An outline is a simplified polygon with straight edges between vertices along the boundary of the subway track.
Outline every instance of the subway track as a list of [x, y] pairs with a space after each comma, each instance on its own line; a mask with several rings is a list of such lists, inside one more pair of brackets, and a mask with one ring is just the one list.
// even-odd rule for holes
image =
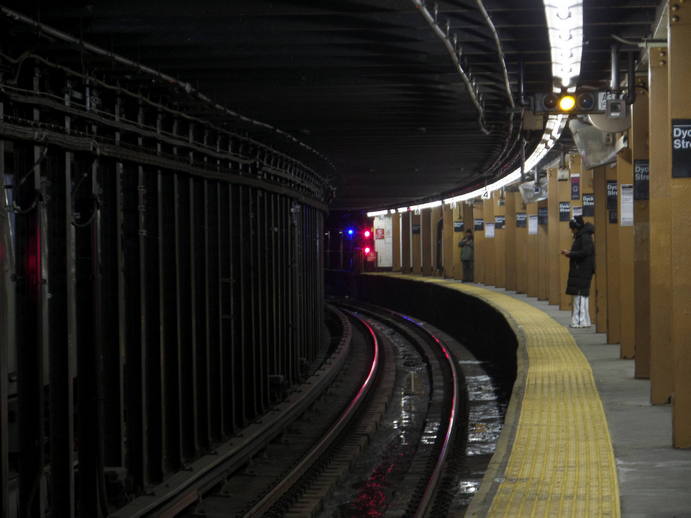
[[[311, 380], [305, 385], [318, 384], [318, 388], [300, 395], [302, 410], [284, 418], [270, 414], [255, 424], [257, 430], [244, 433], [244, 441], [204, 476], [171, 492], [156, 505], [142, 506], [134, 516], [228, 517], [233, 516], [360, 516], [364, 514], [392, 516], [438, 516], [444, 514], [452, 497], [451, 492], [439, 489], [459, 428], [459, 382], [453, 358], [442, 342], [416, 321], [384, 309], [342, 301], [330, 308], [332, 330], [341, 329], [332, 354], [323, 364], [320, 381]], [[386, 433], [381, 419], [389, 419], [393, 409], [401, 418], [394, 423], [395, 434]], [[368, 464], [369, 473], [355, 475], [367, 479], [359, 483], [353, 482], [352, 466]], [[284, 409], [277, 409], [272, 414], [282, 414]]]

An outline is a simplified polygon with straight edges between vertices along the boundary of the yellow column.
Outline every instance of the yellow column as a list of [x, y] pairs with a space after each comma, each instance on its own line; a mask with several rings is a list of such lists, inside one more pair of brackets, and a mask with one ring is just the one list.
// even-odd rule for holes
[[[671, 205], [672, 209], [671, 258], [671, 272], [673, 281], [672, 300], [672, 339], [674, 358], [673, 434], [674, 447], [691, 448], [691, 226], [691, 168], [688, 164], [691, 156], [691, 147], [672, 152]], [[691, 5], [685, 2], [670, 2], [669, 53], [669, 113], [671, 118], [673, 135], [672, 149], [681, 144], [691, 145], [691, 138], [676, 135], [677, 130], [691, 130], [691, 101], [689, 97], [689, 86], [691, 82]]]
[[[583, 166], [581, 161], [581, 194], [579, 203], [581, 204], [584, 220], [585, 221], [594, 225], [594, 215], [588, 215], [588, 211], [594, 211], [594, 207], [593, 203], [594, 197], [593, 170], [583, 170]], [[591, 283], [589, 302], [589, 309], [591, 320], [595, 326], [597, 315], [597, 282], [595, 274]], [[586, 200], [588, 203], [586, 208]]]
[[443, 222], [443, 278], [453, 278], [454, 274], [453, 254], [457, 248], [457, 242], [455, 244], [453, 222], [453, 210], [451, 205], [446, 205], [442, 206]]
[[651, 404], [664, 404], [669, 402], [673, 391], [674, 377], [671, 331], [672, 327], [671, 225], [672, 219], [671, 196], [671, 148], [670, 121], [668, 101], [668, 57], [666, 48], [649, 49], [649, 79], [650, 99], [649, 104], [650, 166], [650, 198], [649, 202], [650, 232], [650, 302], [649, 306], [650, 324], [650, 356]]
[[506, 288], [506, 241], [505, 218], [506, 210], [505, 197], [502, 193], [498, 192], [493, 193], [495, 233], [495, 259], [496, 263], [495, 278], [495, 285], [500, 288]]
[[625, 149], [617, 155], [617, 173], [619, 196], [618, 224], [619, 228], [618, 242], [619, 304], [620, 325], [619, 332], [620, 354], [621, 358], [634, 358], [635, 329], [634, 318], [635, 313], [634, 302], [634, 269], [633, 250], [634, 244], [633, 221], [629, 220], [624, 212], [626, 199], [626, 189], [632, 196], [633, 174], [633, 168], [630, 149]]
[[548, 225], [543, 223], [542, 218], [543, 213], [548, 214], [548, 200], [543, 200], [538, 203], [538, 213], [539, 217], [538, 232], [538, 299], [543, 300], [547, 300], [549, 296], [549, 275], [550, 263], [549, 258]]
[[392, 223], [392, 271], [401, 272], [401, 219], [400, 214], [396, 213], [391, 215]]
[[[495, 219], [494, 218], [494, 202], [491, 197], [483, 201], [483, 216], [485, 224], [485, 233], [484, 231], [485, 240], [483, 244], [484, 270], [483, 276], [485, 284], [493, 286], [496, 285], [496, 266], [495, 243], [495, 238], [496, 232], [494, 228]], [[488, 225], [493, 229], [494, 235], [488, 236]]]
[[412, 223], [412, 212], [406, 212], [401, 214], [401, 241], [402, 245], [401, 250], [401, 267], [403, 273], [410, 273], [412, 270], [412, 235], [411, 231]]
[[593, 170], [593, 189], [595, 205], [595, 214], [594, 218], [595, 230], [596, 271], [595, 280], [595, 291], [597, 310], [596, 321], [596, 330], [600, 333], [606, 333], [608, 328], [608, 311], [607, 297], [608, 289], [607, 260], [607, 228], [608, 224], [606, 167], [602, 166]]
[[548, 168], [548, 183], [549, 187], [548, 202], [548, 244], [549, 276], [549, 283], [548, 300], [551, 305], [558, 305], [560, 302], [561, 292], [560, 261], [561, 263], [560, 248], [560, 242], [559, 211], [558, 170], [556, 167]]
[[412, 247], [412, 272], [415, 274], [422, 274], [422, 217], [420, 213], [416, 214], [414, 212], [411, 219]]
[[[648, 132], [649, 124], [648, 110], [649, 106], [647, 89], [637, 89], [637, 96], [632, 113], [631, 144], [633, 157], [634, 191], [635, 196], [634, 207], [635, 220], [634, 231], [634, 324], [635, 378], [648, 378], [650, 374], [650, 270], [649, 211], [648, 200], [649, 184], [648, 179], [649, 151], [648, 146], [649, 136]], [[645, 87], [644, 80], [637, 83]]]
[[[472, 230], [474, 235], [473, 226], [473, 205], [468, 203], [464, 202], [458, 205], [457, 207], [459, 218], [461, 218], [463, 222], [463, 233], [457, 236], [459, 242], [462, 238], [466, 230]], [[458, 274], [457, 279], [462, 279], [462, 266], [460, 258], [460, 248], [457, 249], [458, 267]]]
[[431, 275], [433, 271], [433, 257], [434, 235], [432, 220], [432, 209], [425, 209], [421, 211], [421, 241], [422, 263], [422, 271], [423, 275]]
[[[475, 282], [481, 283], [485, 282], [484, 277], [484, 267], [486, 258], [484, 252], [484, 226], [482, 231], [473, 229], [474, 235], [474, 251], [475, 255], [474, 260], [474, 278]], [[473, 203], [472, 210], [473, 216], [473, 220], [483, 220], [484, 215], [482, 202], [477, 203]]]
[[515, 291], [517, 288], [517, 276], [516, 247], [516, 197], [520, 195], [516, 192], [506, 192], [505, 213], [506, 218], [504, 231], [505, 235], [505, 253], [506, 275], [506, 289]]
[[432, 208], [431, 213], [432, 248], [432, 274], [436, 276], [442, 276], [443, 272], [444, 235], [443, 216], [443, 210], [442, 206]]
[[615, 196], [616, 208], [607, 209], [608, 217], [606, 225], [607, 259], [607, 313], [608, 317], [607, 328], [607, 338], [609, 343], [615, 344], [620, 343], [620, 332], [621, 328], [620, 305], [619, 272], [620, 263], [619, 248], [619, 216], [618, 200], [619, 186], [617, 180], [617, 167], [605, 166], [608, 193]]
[[528, 265], [527, 254], [528, 256], [527, 209], [519, 192], [516, 194], [515, 198], [516, 202], [516, 223], [517, 227], [516, 236], [516, 274], [517, 278], [516, 283], [516, 291], [519, 293], [527, 293], [528, 285]]
[[[571, 206], [570, 197], [571, 189], [570, 178], [565, 179], [567, 180], [557, 181], [557, 188], [559, 203], [558, 211], [560, 215], [560, 221], [558, 222], [559, 250], [565, 249], [570, 250], [573, 242], [572, 233], [570, 229], [568, 220], [571, 216]], [[565, 293], [568, 278], [569, 266], [569, 260], [566, 256], [559, 254], [559, 282], [558, 286], [559, 294], [559, 306], [561, 310], [571, 310], [571, 296]], [[563, 215], [568, 214], [568, 219], [565, 221], [561, 221]]]
[[532, 297], [537, 297], [538, 291], [538, 234], [530, 234], [531, 218], [537, 218], [537, 203], [529, 203], [526, 207], [528, 229], [527, 236], [526, 264], [527, 274], [527, 279], [526, 294]]

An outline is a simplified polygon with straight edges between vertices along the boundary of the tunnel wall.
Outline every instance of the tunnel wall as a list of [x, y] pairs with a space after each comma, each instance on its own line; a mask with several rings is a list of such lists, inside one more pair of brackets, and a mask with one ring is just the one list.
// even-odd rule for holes
[[[25, 51], [7, 37], [3, 44], [0, 109], [0, 175], [6, 186], [0, 204], [0, 502], [3, 516], [101, 516], [179, 470], [265, 412], [290, 385], [301, 380], [323, 347], [323, 280], [322, 240], [328, 188], [322, 178], [297, 158], [280, 149], [219, 126], [221, 111], [152, 77], [143, 82], [140, 69], [129, 86], [125, 75], [104, 78], [111, 61], [74, 47], [72, 59], [83, 60], [78, 73], [50, 59], [27, 53], [17, 60], [7, 58]], [[87, 72], [96, 66], [101, 68], [98, 80]]]
[[490, 305], [475, 297], [442, 286], [405, 279], [375, 275], [355, 275], [344, 272], [328, 271], [326, 275], [327, 293], [339, 296], [346, 296], [383, 306], [425, 321], [441, 329], [459, 341], [473, 353], [479, 360], [487, 362], [487, 369], [495, 378], [504, 398], [508, 400], [516, 375], [517, 364], [516, 360], [517, 338], [505, 317]]

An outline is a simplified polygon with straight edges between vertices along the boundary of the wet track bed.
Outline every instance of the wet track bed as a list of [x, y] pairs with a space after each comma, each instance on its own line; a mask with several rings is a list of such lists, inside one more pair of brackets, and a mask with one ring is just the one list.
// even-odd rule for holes
[[[335, 380], [309, 408], [238, 468], [229, 469], [197, 495], [196, 501], [178, 514], [190, 517], [264, 516], [462, 516], [482, 477], [500, 432], [504, 406], [499, 400], [494, 384], [481, 363], [452, 338], [424, 323], [377, 307], [348, 304], [340, 306], [343, 316], [347, 316], [352, 337], [347, 358]], [[357, 409], [344, 421], [358, 396], [362, 396]], [[343, 422], [343, 426], [332, 432], [333, 422]], [[364, 396], [366, 380], [370, 381], [369, 394]]]

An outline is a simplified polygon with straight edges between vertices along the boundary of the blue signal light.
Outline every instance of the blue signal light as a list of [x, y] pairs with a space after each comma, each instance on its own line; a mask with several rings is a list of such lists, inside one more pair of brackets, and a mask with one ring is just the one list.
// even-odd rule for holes
[[347, 235], [352, 237], [353, 236], [355, 231], [353, 230], [355, 229], [350, 228], [348, 229], [347, 230]]

